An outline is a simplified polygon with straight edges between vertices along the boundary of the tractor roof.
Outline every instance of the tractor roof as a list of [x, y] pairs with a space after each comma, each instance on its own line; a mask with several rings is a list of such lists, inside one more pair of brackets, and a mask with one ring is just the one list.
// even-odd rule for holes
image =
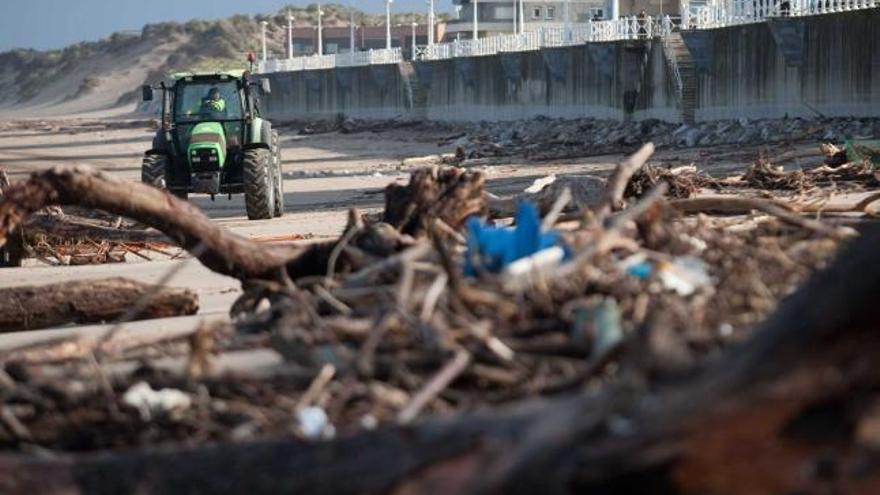
[[172, 74], [172, 78], [176, 81], [190, 78], [198, 80], [215, 80], [227, 78], [239, 80], [242, 79], [247, 71], [241, 70], [225, 70], [227, 71], [205, 72], [183, 72]]

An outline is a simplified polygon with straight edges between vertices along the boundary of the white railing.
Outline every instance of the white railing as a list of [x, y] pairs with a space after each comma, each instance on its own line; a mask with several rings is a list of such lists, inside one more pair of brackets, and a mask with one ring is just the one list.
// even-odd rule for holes
[[308, 70], [329, 69], [337, 67], [346, 67], [388, 64], [396, 64], [404, 61], [400, 47], [389, 49], [382, 49], [336, 54], [316, 55], [286, 59], [273, 59], [260, 63], [258, 69], [259, 73], [286, 72], [291, 72]]
[[673, 27], [668, 17], [664, 18], [641, 17], [632, 16], [614, 20], [594, 21], [566, 26], [543, 27], [517, 35], [505, 35], [482, 38], [475, 40], [464, 40], [419, 47], [416, 53], [416, 60], [440, 60], [460, 57], [481, 56], [488, 56], [504, 52], [534, 51], [543, 48], [567, 46], [594, 42], [645, 39], [666, 36], [672, 32]]
[[[500, 53], [534, 51], [542, 48], [568, 46], [596, 42], [660, 38], [666, 40], [676, 27], [669, 17], [646, 17], [630, 16], [617, 19], [565, 25], [545, 25], [521, 34], [505, 35], [416, 47], [415, 60], [441, 60], [462, 57], [489, 56]], [[741, 24], [762, 22], [770, 18], [800, 16], [834, 13], [880, 7], [880, 0], [681, 0], [682, 17], [680, 29], [709, 29]], [[360, 52], [268, 60], [259, 64], [259, 73], [299, 71], [380, 64], [393, 64], [404, 62], [400, 47]], [[672, 68], [677, 69], [677, 61], [671, 60]], [[677, 79], [676, 84], [681, 88], [681, 80]], [[678, 78], [678, 70], [673, 70]]]
[[450, 43], [440, 43], [429, 46], [417, 46], [416, 60], [438, 60], [462, 57], [487, 56], [505, 52], [531, 51], [540, 49], [538, 33], [531, 32], [520, 35], [503, 35], [471, 40], [454, 41]]
[[763, 22], [773, 17], [794, 17], [834, 13], [859, 10], [880, 7], [880, 0], [711, 0], [701, 4], [697, 4], [684, 0], [682, 4], [682, 29], [710, 29], [743, 24]]

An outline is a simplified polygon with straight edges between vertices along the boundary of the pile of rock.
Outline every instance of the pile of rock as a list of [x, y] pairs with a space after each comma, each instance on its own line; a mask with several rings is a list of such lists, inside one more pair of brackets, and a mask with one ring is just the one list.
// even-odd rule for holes
[[880, 119], [865, 119], [843, 118], [837, 119], [729, 120], [700, 123], [692, 125], [665, 122], [653, 119], [633, 122], [604, 121], [590, 118], [568, 120], [539, 117], [531, 120], [511, 122], [488, 122], [464, 126], [461, 132], [440, 143], [461, 147], [470, 159], [488, 156], [524, 155], [536, 158], [574, 156], [596, 152], [605, 153], [630, 148], [642, 142], [651, 141], [661, 148], [685, 148], [705, 146], [754, 144], [783, 142], [812, 141], [840, 142], [848, 138], [869, 138], [880, 135]]

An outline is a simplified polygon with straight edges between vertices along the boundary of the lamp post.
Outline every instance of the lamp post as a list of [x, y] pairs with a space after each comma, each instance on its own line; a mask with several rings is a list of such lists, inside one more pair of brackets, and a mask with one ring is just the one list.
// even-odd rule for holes
[[293, 16], [291, 10], [288, 13], [288, 58], [291, 59], [293, 58], [293, 28], [295, 21], [295, 17]]
[[612, 20], [616, 20], [619, 16], [619, 0], [607, 0], [608, 6], [607, 4], [607, 9], [606, 18]]
[[386, 10], [386, 49], [389, 50], [392, 48], [391, 35], [391, 5], [393, 2], [393, 0], [385, 0]]
[[268, 21], [261, 21], [262, 45], [262, 60], [264, 64], [267, 60], [267, 31]]
[[318, 36], [317, 45], [317, 55], [323, 55], [323, 39], [322, 20], [323, 12], [320, 4], [318, 4], [317, 19], [317, 32]]
[[520, 34], [524, 34], [525, 32], [525, 15], [524, 0], [520, 0], [519, 3], [519, 7], [520, 29]]
[[565, 0], [564, 5], [564, 22], [565, 40], [568, 41], [570, 40], [571, 27], [570, 14], [570, 0]]
[[350, 13], [350, 51], [352, 54], [355, 50], [355, 15], [354, 10], [351, 10]]
[[418, 23], [413, 21], [412, 25], [412, 54], [411, 56], [412, 60], [416, 60], [417, 43], [416, 39]]
[[473, 32], [472, 39], [477, 40], [479, 35], [478, 34], [479, 25], [478, 14], [479, 7], [478, 0], [473, 0]]
[[518, 34], [518, 0], [513, 0], [513, 29], [512, 33], [515, 35]]
[[429, 7], [428, 24], [428, 45], [433, 46], [435, 42], [435, 15], [434, 0], [428, 0], [427, 3]]

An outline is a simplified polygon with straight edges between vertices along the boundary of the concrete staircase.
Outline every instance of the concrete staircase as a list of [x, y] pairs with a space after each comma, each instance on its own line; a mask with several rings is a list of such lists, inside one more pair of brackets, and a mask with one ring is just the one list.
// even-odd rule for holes
[[664, 50], [667, 60], [669, 69], [675, 79], [678, 92], [683, 121], [687, 124], [693, 124], [695, 120], [695, 112], [698, 97], [697, 90], [697, 70], [690, 53], [679, 32], [676, 32], [664, 39]]
[[426, 117], [427, 98], [427, 94], [412, 63], [404, 61], [399, 64], [401, 74], [407, 85], [406, 89], [409, 102], [409, 106], [413, 117], [422, 118]]

